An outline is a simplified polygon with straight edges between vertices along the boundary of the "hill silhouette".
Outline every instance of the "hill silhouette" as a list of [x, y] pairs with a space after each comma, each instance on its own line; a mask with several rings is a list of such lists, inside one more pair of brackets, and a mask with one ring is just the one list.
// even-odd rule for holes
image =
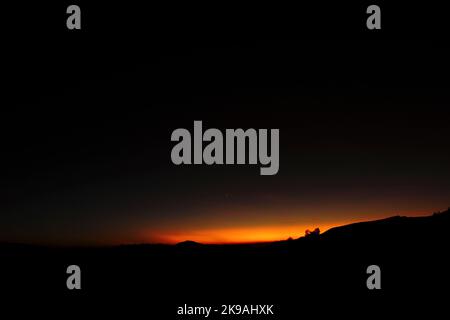
[[448, 208], [446, 211], [435, 213], [431, 216], [415, 217], [396, 216], [384, 219], [366, 222], [355, 223], [332, 228], [321, 235], [321, 239], [334, 240], [349, 240], [374, 242], [379, 241], [389, 241], [394, 242], [401, 241], [406, 239], [427, 241], [433, 238], [437, 238], [448, 231], [450, 220], [450, 211]]
[[186, 248], [192, 247], [196, 247], [202, 245], [204, 245], [197, 242], [189, 240], [185, 240], [187, 241], [180, 242], [176, 244], [176, 246], [181, 247], [188, 247]]
[[[433, 238], [437, 238], [448, 231], [450, 224], [450, 208], [442, 212], [436, 212], [431, 215], [418, 217], [394, 216], [382, 219], [370, 221], [360, 222], [334, 227], [323, 233], [317, 228], [313, 231], [305, 230], [305, 236], [297, 239], [280, 240], [272, 243], [279, 245], [306, 239], [310, 240], [313, 239], [323, 241], [354, 241], [358, 243], [365, 242], [384, 242], [389, 241], [394, 242], [406, 240], [406, 239], [427, 241]], [[192, 248], [209, 245], [189, 240], [175, 244], [179, 247]], [[253, 248], [258, 247], [264, 247], [271, 244], [271, 242], [258, 244], [246, 244], [212, 245], [216, 248], [226, 246], [248, 246]]]

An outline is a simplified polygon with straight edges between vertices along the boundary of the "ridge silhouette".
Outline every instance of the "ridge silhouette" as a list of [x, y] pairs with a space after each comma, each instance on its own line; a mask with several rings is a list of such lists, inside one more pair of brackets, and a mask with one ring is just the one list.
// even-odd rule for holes
[[[394, 216], [382, 219], [353, 223], [334, 227], [321, 234], [320, 229], [316, 227], [314, 231], [305, 230], [305, 236], [295, 239], [281, 240], [273, 242], [264, 242], [258, 245], [275, 243], [278, 244], [286, 242], [301, 240], [306, 238], [310, 239], [325, 240], [342, 240], [377, 241], [381, 238], [394, 241], [396, 237], [407, 237], [416, 238], [418, 234], [424, 237], [433, 237], [436, 233], [448, 230], [450, 222], [450, 208], [444, 211], [431, 214], [433, 215], [416, 217], [400, 216]], [[176, 243], [176, 246], [190, 248], [188, 247], [207, 246], [209, 245], [189, 240]], [[243, 243], [241, 244], [232, 244], [214, 245], [215, 247], [222, 246], [244, 246], [246, 245], [254, 247], [259, 244], [251, 244]]]

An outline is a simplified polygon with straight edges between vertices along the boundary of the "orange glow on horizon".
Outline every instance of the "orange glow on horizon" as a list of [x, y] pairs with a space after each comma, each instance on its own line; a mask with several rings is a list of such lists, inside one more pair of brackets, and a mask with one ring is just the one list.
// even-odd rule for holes
[[[353, 217], [345, 218], [333, 221], [310, 221], [306, 223], [287, 223], [275, 224], [269, 223], [265, 224], [252, 225], [247, 221], [236, 221], [236, 226], [217, 227], [215, 223], [210, 226], [191, 225], [188, 221], [181, 226], [177, 225], [167, 226], [160, 228], [145, 229], [139, 232], [140, 236], [138, 242], [153, 243], [174, 244], [185, 241], [193, 241], [205, 244], [224, 244], [257, 243], [278, 241], [290, 238], [296, 239], [304, 236], [307, 229], [312, 230], [319, 227], [321, 234], [332, 228], [353, 223], [362, 222], [381, 219], [397, 215], [397, 214], [365, 214], [358, 217]], [[415, 211], [411, 211], [398, 213], [399, 215], [410, 216], [420, 216], [427, 215], [427, 211], [419, 210]]]
[[226, 244], [249, 243], [269, 242], [274, 241], [285, 240], [291, 237], [294, 239], [304, 236], [306, 229], [313, 230], [317, 227], [323, 232], [338, 225], [346, 224], [344, 222], [339, 224], [305, 225], [271, 226], [249, 227], [223, 228], [175, 232], [166, 232], [163, 236], [157, 237], [157, 242], [171, 244], [182, 242], [188, 240], [206, 244]]

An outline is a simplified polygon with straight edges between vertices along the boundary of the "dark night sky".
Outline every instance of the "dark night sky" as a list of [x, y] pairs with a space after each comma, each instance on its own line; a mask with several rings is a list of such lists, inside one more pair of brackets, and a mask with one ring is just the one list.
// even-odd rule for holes
[[[386, 28], [376, 34], [364, 30], [364, 6], [331, 7], [325, 13], [321, 6], [305, 5], [300, 11], [287, 8], [188, 8], [147, 7], [140, 10], [112, 5], [106, 8], [83, 3], [83, 30], [76, 35], [64, 29], [64, 4], [35, 9], [11, 16], [17, 27], [7, 35], [7, 85], [3, 99], [1, 115], [1, 176], [0, 241], [35, 242], [57, 244], [88, 244], [142, 242], [173, 242], [188, 239], [209, 242], [257, 241], [301, 236], [306, 228], [318, 226], [324, 229], [334, 225], [398, 214], [410, 215], [427, 214], [450, 206], [450, 169], [448, 47], [443, 40], [444, 31], [436, 18], [424, 27], [405, 28], [405, 24], [396, 20], [401, 10], [391, 5], [383, 17]], [[205, 128], [280, 128], [280, 172], [274, 176], [259, 176], [259, 166], [175, 166], [170, 162], [171, 132], [180, 127], [192, 130], [194, 120], [202, 120]], [[32, 12], [47, 9], [44, 21], [37, 19]], [[40, 28], [29, 27], [39, 22]]]

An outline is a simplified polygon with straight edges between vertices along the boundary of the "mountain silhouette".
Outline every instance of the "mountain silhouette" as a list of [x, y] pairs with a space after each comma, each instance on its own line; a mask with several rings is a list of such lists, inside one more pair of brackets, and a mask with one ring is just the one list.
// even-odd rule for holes
[[372, 221], [355, 223], [332, 228], [320, 235], [320, 238], [326, 240], [337, 240], [373, 242], [379, 241], [384, 242], [388, 241], [392, 242], [408, 240], [418, 240], [422, 241], [437, 238], [444, 233], [448, 232], [450, 224], [450, 208], [445, 211], [436, 213], [430, 216], [416, 217], [395, 216], [383, 219]]
[[[436, 212], [431, 215], [418, 217], [394, 216], [377, 220], [353, 223], [341, 226], [334, 227], [321, 234], [318, 228], [312, 231], [306, 229], [305, 236], [297, 239], [280, 240], [272, 243], [278, 245], [298, 241], [302, 242], [304, 239], [324, 241], [354, 241], [359, 243], [364, 242], [384, 242], [388, 241], [395, 242], [402, 239], [417, 240], [426, 240], [434, 238], [443, 233], [448, 232], [450, 225], [450, 208], [442, 212]], [[209, 245], [189, 240], [187, 240], [176, 244], [177, 247], [188, 248], [186, 249]], [[219, 248], [225, 246], [236, 246], [263, 247], [271, 242], [258, 244], [218, 245], [211, 245], [215, 248]]]
[[175, 245], [179, 247], [191, 248], [196, 247], [204, 245], [203, 244], [193, 241], [189, 240], [185, 240], [187, 241], [180, 242]]

